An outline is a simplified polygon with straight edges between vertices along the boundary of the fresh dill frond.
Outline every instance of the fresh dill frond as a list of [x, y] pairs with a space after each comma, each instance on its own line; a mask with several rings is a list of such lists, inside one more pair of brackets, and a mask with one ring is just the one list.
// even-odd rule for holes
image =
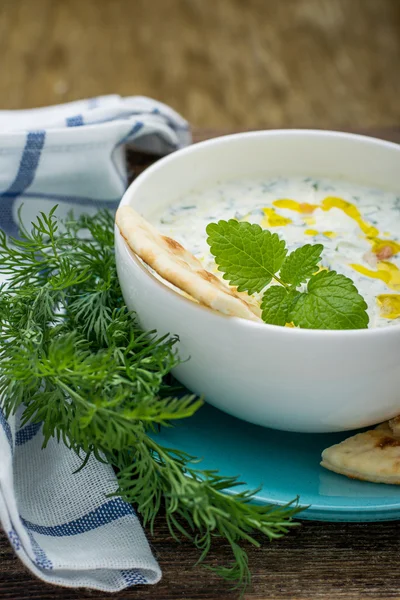
[[143, 332], [123, 301], [115, 266], [113, 218], [106, 210], [93, 216], [69, 217], [60, 223], [55, 216], [56, 207], [47, 214], [41, 213], [29, 232], [22, 227], [20, 239], [9, 239], [0, 231], [0, 273], [7, 275], [7, 282], [0, 287], [0, 403], [8, 416], [23, 405], [23, 422], [43, 422], [44, 446], [52, 436], [74, 450], [84, 461], [92, 454], [116, 468], [118, 481], [116, 492], [135, 505], [145, 524], [152, 528], [156, 517], [163, 509], [171, 534], [177, 539], [188, 537], [199, 550], [201, 562], [205, 559], [215, 538], [223, 538], [231, 545], [234, 563], [218, 567], [217, 572], [234, 584], [244, 585], [249, 582], [250, 572], [247, 555], [241, 544], [247, 542], [259, 546], [255, 533], [261, 533], [270, 540], [280, 537], [297, 524], [293, 519], [300, 510], [296, 502], [284, 507], [262, 506], [253, 503], [255, 492], [234, 490], [240, 483], [236, 477], [225, 477], [214, 471], [202, 469], [198, 460], [178, 450], [166, 448], [157, 443], [157, 428], [191, 416], [201, 407], [203, 401], [186, 393], [171, 376], [171, 370], [180, 363], [173, 336], [160, 337], [154, 332]]

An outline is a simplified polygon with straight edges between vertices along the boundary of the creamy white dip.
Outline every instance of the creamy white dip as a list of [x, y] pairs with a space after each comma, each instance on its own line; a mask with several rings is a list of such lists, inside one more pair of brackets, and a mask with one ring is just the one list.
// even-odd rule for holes
[[279, 178], [271, 179], [255, 179], [220, 182], [212, 186], [191, 192], [173, 202], [162, 212], [150, 216], [150, 220], [162, 234], [174, 238], [203, 262], [204, 268], [214, 273], [218, 273], [207, 243], [205, 229], [208, 223], [235, 218], [258, 224], [265, 228], [277, 233], [286, 241], [289, 251], [307, 243], [323, 243], [322, 266], [344, 274], [353, 280], [357, 288], [367, 302], [370, 321], [369, 328], [400, 324], [400, 197], [393, 193], [336, 180], [304, 178]]

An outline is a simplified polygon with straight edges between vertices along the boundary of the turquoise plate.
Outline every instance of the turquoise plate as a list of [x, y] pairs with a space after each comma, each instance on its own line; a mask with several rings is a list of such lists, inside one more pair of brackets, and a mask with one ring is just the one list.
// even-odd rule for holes
[[246, 484], [246, 488], [262, 487], [254, 499], [259, 503], [284, 504], [299, 496], [301, 506], [310, 506], [298, 517], [311, 520], [351, 522], [380, 521], [400, 519], [400, 488], [396, 486], [355, 481], [328, 471], [319, 466], [321, 451], [328, 446], [341, 441], [353, 433], [317, 434], [301, 434], [282, 432], [253, 425], [230, 416], [206, 404], [194, 417], [177, 423], [174, 427], [161, 429], [156, 440], [165, 445], [185, 451], [192, 455], [203, 458], [201, 467], [219, 470], [223, 475], [238, 475]]

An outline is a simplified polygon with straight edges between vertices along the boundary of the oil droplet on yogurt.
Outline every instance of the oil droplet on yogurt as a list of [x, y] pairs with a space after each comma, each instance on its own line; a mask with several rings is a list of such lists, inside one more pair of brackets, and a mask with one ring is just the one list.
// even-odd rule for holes
[[377, 296], [377, 301], [380, 307], [380, 315], [385, 318], [390, 319], [395, 319], [400, 317], [400, 294], [382, 294]]
[[328, 211], [333, 208], [336, 208], [341, 210], [348, 216], [354, 220], [358, 224], [360, 228], [366, 235], [371, 237], [375, 237], [379, 234], [379, 230], [365, 221], [363, 219], [357, 207], [351, 203], [341, 198], [335, 197], [326, 197], [323, 201], [321, 206], [324, 211]]
[[261, 224], [262, 227], [274, 227], [285, 226], [293, 222], [291, 219], [280, 215], [276, 213], [275, 209], [271, 208], [262, 208], [263, 212], [265, 216], [262, 221]]
[[376, 272], [361, 265], [357, 264], [349, 264], [353, 269], [365, 276], [375, 279], [379, 279], [383, 281], [389, 288], [396, 291], [400, 291], [400, 269], [394, 264], [387, 261], [379, 261], [377, 267]]
[[300, 203], [294, 200], [290, 199], [279, 199], [275, 201], [272, 204], [278, 208], [284, 208], [306, 214], [312, 213], [316, 208], [319, 208], [319, 205], [315, 204], [312, 204], [305, 202]]

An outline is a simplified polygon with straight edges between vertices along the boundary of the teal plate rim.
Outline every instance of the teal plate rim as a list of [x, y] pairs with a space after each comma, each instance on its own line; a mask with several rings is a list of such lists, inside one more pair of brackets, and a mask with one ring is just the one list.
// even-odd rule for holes
[[356, 432], [347, 432], [323, 434], [299, 434], [268, 429], [242, 421], [206, 404], [193, 417], [175, 423], [173, 427], [163, 427], [155, 437], [159, 443], [181, 450], [202, 459], [201, 468], [216, 469], [222, 474], [229, 476], [237, 475], [246, 484], [233, 489], [231, 493], [245, 489], [261, 489], [255, 494], [254, 501], [261, 504], [284, 505], [298, 497], [299, 505], [308, 507], [298, 515], [298, 519], [337, 522], [370, 522], [400, 520], [400, 487], [395, 485], [377, 484], [355, 480], [330, 472], [320, 466], [320, 457], [323, 449], [348, 437]]

